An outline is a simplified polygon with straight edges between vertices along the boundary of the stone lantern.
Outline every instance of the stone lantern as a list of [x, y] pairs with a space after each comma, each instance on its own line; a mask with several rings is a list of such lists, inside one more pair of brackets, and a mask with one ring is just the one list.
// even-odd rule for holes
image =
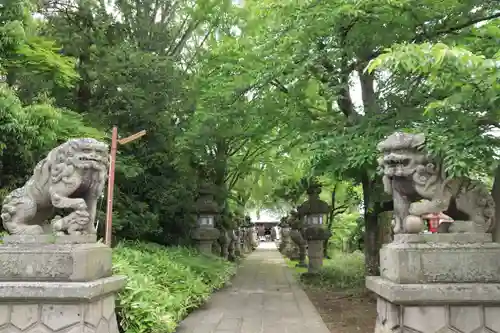
[[308, 266], [309, 273], [316, 273], [321, 267], [323, 263], [323, 253], [324, 241], [328, 239], [331, 235], [330, 231], [325, 228], [324, 223], [324, 216], [329, 212], [330, 208], [328, 204], [320, 199], [319, 195], [321, 192], [321, 185], [314, 183], [307, 188], [308, 200], [301, 205], [298, 209], [299, 215], [304, 218], [305, 236], [308, 246], [309, 265]]
[[196, 202], [197, 220], [197, 225], [192, 234], [192, 238], [197, 242], [197, 246], [201, 253], [210, 254], [212, 253], [212, 245], [215, 240], [217, 240], [220, 235], [220, 231], [215, 228], [215, 220], [220, 211], [220, 209], [214, 199], [214, 188], [208, 184], [201, 184], [199, 191], [199, 196]]

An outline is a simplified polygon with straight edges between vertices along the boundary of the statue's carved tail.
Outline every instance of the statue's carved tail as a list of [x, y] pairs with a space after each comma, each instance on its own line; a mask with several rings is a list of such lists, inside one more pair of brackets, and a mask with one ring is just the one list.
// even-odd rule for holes
[[38, 225], [29, 225], [21, 223], [15, 219], [16, 214], [18, 210], [18, 201], [8, 202], [7, 203], [8, 199], [6, 199], [2, 207], [1, 214], [2, 223], [5, 230], [10, 234], [39, 234], [43, 233], [42, 227]]
[[3, 208], [2, 211], [1, 216], [4, 229], [10, 234], [22, 234], [26, 231], [24, 227], [28, 227], [25, 225], [20, 225], [12, 221], [12, 216], [9, 212], [5, 212]]

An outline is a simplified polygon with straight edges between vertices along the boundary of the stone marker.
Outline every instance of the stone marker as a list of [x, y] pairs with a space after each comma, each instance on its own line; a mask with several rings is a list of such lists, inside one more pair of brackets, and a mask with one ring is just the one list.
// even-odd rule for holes
[[[425, 153], [425, 137], [421, 134], [394, 133], [378, 145], [385, 156], [378, 161], [383, 168], [385, 191], [393, 195], [396, 224], [394, 241], [383, 246], [380, 252], [380, 276], [366, 277], [366, 287], [378, 295], [375, 333], [403, 332], [426, 333], [500, 333], [500, 243], [493, 243], [490, 232], [494, 224], [494, 202], [486, 189], [482, 184], [466, 179], [459, 180], [447, 177], [442, 164]], [[439, 228], [437, 234], [418, 234], [421, 215], [442, 211], [453, 218], [460, 219], [467, 215], [470, 220], [453, 222], [448, 228]], [[415, 202], [419, 199], [427, 199], [422, 202]], [[407, 227], [405, 221], [411, 222]]]
[[[23, 187], [15, 190], [5, 198], [2, 209], [2, 218], [5, 229], [12, 235], [4, 237], [0, 252], [0, 333], [24, 332], [29, 333], [41, 332], [90, 333], [118, 333], [118, 325], [115, 310], [115, 295], [125, 285], [125, 277], [112, 275], [112, 256], [110, 247], [96, 241], [94, 224], [97, 200], [101, 194], [105, 184], [108, 159], [108, 149], [106, 144], [93, 139], [73, 139], [55, 148], [35, 168], [33, 175]], [[65, 217], [56, 216], [51, 222], [46, 221], [53, 215], [54, 208], [62, 208], [72, 211]]]

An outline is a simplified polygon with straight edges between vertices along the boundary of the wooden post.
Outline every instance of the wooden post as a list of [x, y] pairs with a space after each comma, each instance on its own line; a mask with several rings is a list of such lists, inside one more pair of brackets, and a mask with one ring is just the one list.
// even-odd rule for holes
[[111, 148], [110, 157], [108, 180], [107, 203], [106, 219], [105, 240], [105, 245], [111, 246], [112, 228], [112, 218], [113, 198], [115, 166], [117, 147], [118, 134], [116, 125], [112, 130]]
[[111, 150], [110, 155], [110, 160], [108, 176], [107, 206], [106, 215], [105, 238], [105, 244], [111, 247], [112, 229], [112, 223], [113, 201], [113, 195], [115, 174], [116, 156], [118, 143], [123, 144], [133, 141], [141, 137], [146, 134], [145, 129], [128, 137], [118, 140], [118, 131], [115, 125], [112, 130]]

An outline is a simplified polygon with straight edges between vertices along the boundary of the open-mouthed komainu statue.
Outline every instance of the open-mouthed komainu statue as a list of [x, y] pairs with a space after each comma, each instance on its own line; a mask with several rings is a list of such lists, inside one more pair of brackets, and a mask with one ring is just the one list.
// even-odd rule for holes
[[[102, 193], [106, 181], [108, 161], [109, 157], [107, 144], [90, 138], [80, 138], [70, 140], [53, 149], [47, 156], [37, 164], [31, 177], [23, 187], [13, 190], [4, 200], [1, 213], [4, 228], [11, 234], [30, 234], [34, 235], [54, 232], [58, 234], [91, 234], [96, 232], [94, 224], [97, 202]], [[56, 216], [49, 224], [48, 220], [54, 214], [55, 208], [73, 211], [65, 217]]]
[[491, 232], [494, 224], [495, 203], [485, 185], [480, 182], [465, 178], [456, 178], [448, 177], [441, 162], [430, 157], [425, 151], [425, 135], [396, 132], [378, 144], [377, 148], [383, 155], [378, 161], [382, 171], [384, 188], [385, 192], [393, 196], [394, 207], [395, 233], [404, 233], [408, 231], [405, 225], [405, 219], [411, 215], [419, 218], [426, 214], [444, 212], [457, 221], [467, 221], [469, 226], [462, 230], [464, 224], [456, 223], [450, 223], [448, 232]]

